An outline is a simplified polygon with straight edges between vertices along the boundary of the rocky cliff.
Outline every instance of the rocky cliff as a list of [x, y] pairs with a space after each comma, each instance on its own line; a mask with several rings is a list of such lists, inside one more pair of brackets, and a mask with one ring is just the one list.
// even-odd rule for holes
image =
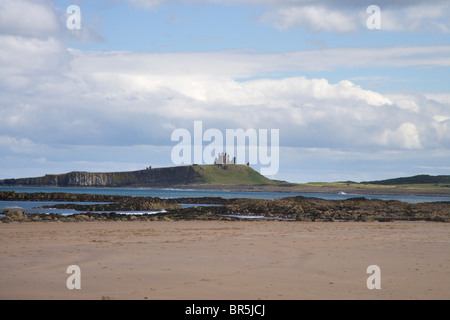
[[101, 173], [76, 171], [63, 174], [49, 174], [41, 177], [14, 179], [8, 179], [0, 180], [0, 185], [9, 186], [44, 186], [67, 187], [153, 187], [168, 186], [176, 184], [187, 184], [199, 182], [201, 177], [191, 166], [182, 166], [180, 167], [159, 168], [125, 172], [109, 172]]

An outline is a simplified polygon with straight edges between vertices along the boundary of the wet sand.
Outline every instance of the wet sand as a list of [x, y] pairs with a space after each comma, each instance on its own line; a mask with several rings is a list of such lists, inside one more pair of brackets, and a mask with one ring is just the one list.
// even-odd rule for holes
[[[450, 224], [430, 222], [300, 222], [265, 221], [152, 221], [118, 222], [69, 222], [0, 223], [1, 256], [0, 261], [0, 299], [255, 299], [450, 299]], [[378, 265], [381, 270], [381, 289], [368, 290], [366, 281], [369, 276], [366, 272], [368, 265]], [[70, 274], [65, 272], [69, 265], [78, 265], [81, 270], [81, 289], [69, 290], [65, 283]]]

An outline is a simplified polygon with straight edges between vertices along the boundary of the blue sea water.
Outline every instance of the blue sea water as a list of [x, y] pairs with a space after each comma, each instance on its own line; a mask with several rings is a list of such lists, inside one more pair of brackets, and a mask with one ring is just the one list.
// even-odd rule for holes
[[[29, 193], [42, 192], [46, 193], [55, 192], [60, 192], [84, 194], [116, 195], [131, 196], [139, 196], [158, 197], [162, 199], [166, 199], [195, 197], [218, 197], [230, 199], [233, 198], [242, 198], [265, 199], [271, 200], [286, 197], [298, 196], [311, 197], [333, 200], [341, 200], [358, 197], [364, 197], [368, 199], [395, 200], [410, 203], [435, 202], [438, 201], [450, 201], [450, 197], [419, 196], [407, 195], [398, 196], [390, 195], [368, 195], [337, 193], [338, 194], [324, 193], [293, 193], [271, 192], [228, 191], [197, 190], [175, 189], [160, 189], [138, 188], [93, 188], [31, 187], [0, 187], [0, 191], [14, 191], [17, 193]], [[29, 213], [33, 213], [37, 212], [44, 213], [50, 213], [71, 214], [79, 212], [71, 209], [43, 209], [38, 207], [59, 203], [57, 202], [17, 201], [0, 201], [0, 212], [6, 208], [19, 208]], [[120, 212], [123, 213], [157, 213], [155, 212]], [[95, 204], [85, 202], [82, 204]], [[191, 205], [181, 204], [186, 207]]]
[[339, 193], [300, 193], [266, 192], [236, 191], [191, 190], [187, 189], [161, 189], [139, 188], [82, 188], [60, 187], [0, 187], [0, 191], [14, 191], [17, 193], [30, 193], [41, 192], [48, 193], [55, 192], [85, 194], [116, 195], [131, 196], [137, 196], [158, 197], [162, 199], [184, 198], [191, 197], [218, 197], [230, 199], [237, 198], [270, 199], [269, 200], [295, 196], [313, 197], [325, 199], [336, 200], [360, 197], [364, 197], [368, 199], [395, 200], [411, 203], [446, 201], [450, 201], [450, 197], [403, 195], [399, 196], [395, 195], [367, 195]]

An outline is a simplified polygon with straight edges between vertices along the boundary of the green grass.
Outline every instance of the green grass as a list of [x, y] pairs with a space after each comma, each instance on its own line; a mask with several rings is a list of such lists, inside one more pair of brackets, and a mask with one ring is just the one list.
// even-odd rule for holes
[[446, 183], [434, 183], [412, 184], [399, 184], [385, 185], [377, 184], [357, 183], [353, 182], [349, 183], [345, 182], [310, 182], [308, 183], [297, 184], [297, 186], [310, 187], [323, 187], [339, 189], [343, 191], [348, 188], [363, 189], [373, 189], [386, 190], [390, 189], [393, 190], [398, 189], [421, 190], [450, 190], [450, 184]]
[[224, 167], [217, 165], [197, 165], [192, 167], [201, 175], [201, 182], [207, 184], [240, 185], [260, 185], [264, 184], [271, 185], [277, 185], [281, 182], [268, 179], [250, 167], [243, 165], [228, 165]]
[[374, 181], [360, 182], [363, 184], [367, 184], [390, 185], [424, 185], [433, 184], [440, 185], [438, 184], [446, 185], [450, 184], [450, 175], [443, 175], [433, 176], [425, 174], [421, 174], [423, 175], [419, 175], [408, 177], [404, 177], [382, 180]]

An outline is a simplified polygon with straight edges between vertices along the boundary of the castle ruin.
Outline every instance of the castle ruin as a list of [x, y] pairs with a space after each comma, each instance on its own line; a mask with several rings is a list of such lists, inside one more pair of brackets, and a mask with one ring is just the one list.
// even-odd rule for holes
[[225, 153], [219, 153], [217, 157], [216, 158], [215, 157], [214, 164], [219, 165], [236, 164], [236, 159], [234, 156], [230, 161], [230, 157], [229, 154]]

